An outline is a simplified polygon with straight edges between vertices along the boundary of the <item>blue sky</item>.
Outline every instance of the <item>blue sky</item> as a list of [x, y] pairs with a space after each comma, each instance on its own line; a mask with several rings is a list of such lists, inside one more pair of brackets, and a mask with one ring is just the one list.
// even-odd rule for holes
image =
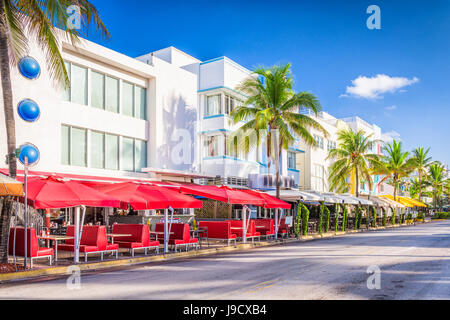
[[[403, 1], [399, 0], [381, 1], [283, 1], [182, 1], [174, 0], [166, 3], [140, 0], [92, 0], [112, 36], [111, 41], [102, 41], [93, 36], [89, 38], [112, 49], [133, 57], [169, 46], [174, 46], [201, 60], [225, 56], [250, 69], [260, 65], [269, 66], [274, 64], [290, 62], [296, 82], [296, 91], [311, 91], [319, 98], [324, 110], [338, 117], [357, 115], [367, 121], [378, 125], [392, 136], [399, 135], [407, 150], [420, 146], [431, 147], [431, 153], [434, 159], [450, 163], [449, 131], [450, 117], [450, 1]], [[366, 25], [368, 5], [379, 5], [381, 12], [381, 30], [369, 30]]]

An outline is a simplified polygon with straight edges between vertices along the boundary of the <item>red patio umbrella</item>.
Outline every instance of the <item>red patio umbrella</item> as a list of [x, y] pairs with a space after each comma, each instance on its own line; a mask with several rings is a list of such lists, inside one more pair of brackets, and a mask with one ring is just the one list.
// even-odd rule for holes
[[246, 189], [241, 191], [247, 193], [263, 198], [264, 202], [263, 208], [277, 208], [290, 209], [291, 205], [290, 204], [270, 195], [266, 194], [266, 193], [258, 191]]
[[202, 185], [188, 185], [186, 186], [180, 186], [180, 191], [188, 194], [192, 194], [203, 197], [224, 202], [231, 204], [243, 204], [241, 205], [249, 204], [261, 206], [264, 205], [264, 199], [258, 196], [235, 189], [230, 188], [226, 186]]
[[202, 208], [202, 201], [183, 194], [174, 189], [166, 188], [161, 186], [157, 186], [133, 182], [124, 182], [122, 183], [116, 183], [108, 185], [102, 185], [96, 186], [96, 189], [105, 193], [116, 197], [122, 201], [122, 203], [129, 203], [132, 208], [136, 210], [161, 209], [165, 209], [170, 207], [175, 208]]
[[[75, 241], [76, 245], [74, 249], [74, 261], [78, 263], [79, 255], [79, 239], [81, 239], [83, 222], [80, 221], [80, 206], [103, 207], [121, 207], [121, 201], [113, 196], [105, 194], [92, 188], [86, 186], [76, 181], [66, 181], [55, 175], [44, 178], [40, 177], [34, 177], [29, 179], [26, 184], [26, 193], [27, 203], [36, 209], [65, 208], [76, 207], [75, 218]], [[84, 220], [84, 215], [85, 211], [83, 211], [83, 216], [82, 221]]]
[[121, 203], [119, 199], [101, 192], [72, 180], [66, 181], [57, 176], [50, 176], [45, 178], [37, 177], [30, 178], [27, 183], [27, 203], [36, 209], [65, 208], [81, 206], [81, 205], [93, 207], [121, 207]]

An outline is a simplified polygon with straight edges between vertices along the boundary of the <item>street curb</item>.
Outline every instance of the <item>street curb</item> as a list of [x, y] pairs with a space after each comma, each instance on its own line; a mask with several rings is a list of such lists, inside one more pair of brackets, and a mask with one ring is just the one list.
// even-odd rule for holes
[[304, 236], [300, 236], [300, 238], [286, 239], [282, 239], [270, 242], [264, 241], [252, 243], [240, 244], [216, 248], [202, 249], [197, 251], [193, 251], [172, 253], [168, 255], [158, 255], [107, 261], [88, 263], [81, 263], [77, 265], [73, 265], [40, 269], [34, 270], [0, 274], [0, 284], [14, 281], [27, 280], [46, 276], [69, 275], [73, 274], [73, 266], [78, 267], [80, 271], [101, 270], [124, 266], [129, 266], [159, 261], [164, 261], [209, 255], [227, 252], [239, 251], [253, 248], [273, 246], [298, 242], [304, 242], [326, 238], [332, 238], [337, 236], [348, 235], [355, 233], [368, 232], [382, 230], [392, 228], [414, 226], [414, 224], [408, 225], [391, 225], [384, 227], [382, 226], [375, 228], [330, 232], [321, 235], [317, 234]]

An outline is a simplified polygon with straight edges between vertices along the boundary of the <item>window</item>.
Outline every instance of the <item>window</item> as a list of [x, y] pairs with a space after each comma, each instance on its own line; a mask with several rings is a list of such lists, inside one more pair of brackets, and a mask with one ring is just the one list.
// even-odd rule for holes
[[315, 140], [317, 144], [318, 149], [319, 148], [324, 149], [324, 141], [323, 137], [321, 137], [317, 135], [313, 135], [313, 137]]
[[296, 153], [294, 152], [287, 152], [287, 156], [288, 166], [289, 169], [296, 169]]
[[90, 105], [93, 107], [119, 113], [119, 99], [121, 99], [122, 110], [122, 114], [146, 120], [146, 88], [138, 86], [129, 82], [123, 81], [121, 94], [119, 94], [119, 86], [120, 80], [118, 79], [93, 70], [90, 72], [90, 76], [88, 81], [88, 68], [82, 67], [66, 61], [64, 62], [71, 85], [63, 91], [63, 100], [85, 105], [88, 105], [88, 85], [90, 89]]
[[313, 168], [312, 177], [312, 188], [317, 191], [324, 191], [324, 179], [323, 181], [324, 173], [324, 169], [322, 165], [319, 165], [315, 164]]
[[221, 113], [221, 95], [219, 94], [215, 95], [209, 96], [206, 97], [206, 103], [205, 116], [207, 116], [216, 115]]
[[[71, 93], [70, 92], [70, 83], [69, 85], [68, 87], [64, 89], [63, 98], [64, 101], [68, 101], [72, 100], [70, 98]], [[65, 61], [64, 63], [67, 73], [67, 74], [69, 81], [70, 82], [71, 76], [71, 65], [70, 63]]]
[[119, 80], [108, 76], [106, 76], [105, 85], [106, 88], [105, 97], [106, 110], [118, 113], [119, 111]]
[[225, 142], [225, 154], [228, 156], [236, 158], [238, 157], [238, 144], [237, 146], [238, 141], [238, 137], [236, 136], [234, 136], [232, 140], [231, 137], [226, 137]]
[[122, 139], [121, 158], [121, 169], [127, 171], [134, 171], [134, 140], [131, 138], [127, 138], [123, 137]]
[[[87, 161], [89, 157], [89, 167], [93, 168], [115, 170], [119, 170], [119, 166], [122, 170], [131, 171], [138, 171], [147, 166], [147, 142], [144, 140], [123, 137], [121, 147], [119, 148], [121, 138], [117, 135], [62, 125], [61, 130], [61, 163], [67, 165], [88, 166]], [[89, 144], [87, 141], [89, 136]]]
[[327, 150], [337, 149], [336, 148], [336, 142], [328, 140], [327, 145]]
[[210, 156], [210, 157], [219, 155], [218, 148], [219, 147], [218, 140], [219, 136], [208, 136], [206, 137], [205, 138], [205, 151], [206, 156]]
[[72, 64], [71, 73], [71, 101], [80, 104], [87, 105], [87, 68], [85, 68]]
[[146, 118], [146, 89], [138, 86], [135, 86], [135, 117], [141, 119], [145, 120]]
[[125, 115], [132, 116], [134, 115], [134, 88], [133, 84], [126, 82], [122, 82], [122, 108], [121, 112]]
[[243, 103], [243, 102], [229, 95], [225, 95], [225, 114], [229, 114], [238, 106], [242, 105]]
[[65, 165], [69, 165], [70, 163], [70, 127], [68, 126], [62, 125], [61, 129], [61, 163]]
[[91, 73], [91, 104], [92, 106], [97, 108], [104, 109], [105, 107], [105, 77], [103, 74], [93, 71]]
[[114, 170], [118, 170], [119, 168], [119, 136], [115, 135], [107, 134], [105, 136], [106, 147], [105, 148], [106, 152], [104, 153], [106, 154], [105, 161], [106, 159], [105, 168], [107, 169]]
[[104, 133], [92, 131], [90, 137], [90, 167], [95, 168], [105, 168], [105, 135]]
[[135, 165], [136, 171], [141, 171], [143, 167], [144, 168], [147, 167], [147, 145], [146, 141], [142, 140], [135, 140]]

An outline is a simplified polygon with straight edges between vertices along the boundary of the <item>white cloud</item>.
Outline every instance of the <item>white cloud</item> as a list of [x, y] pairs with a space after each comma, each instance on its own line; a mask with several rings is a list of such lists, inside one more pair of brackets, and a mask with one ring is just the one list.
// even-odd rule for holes
[[384, 109], [388, 111], [392, 111], [397, 109], [397, 106], [395, 105], [391, 105], [393, 106], [388, 106], [384, 108]]
[[381, 141], [382, 139], [385, 143], [389, 143], [391, 142], [395, 139], [397, 141], [401, 141], [400, 134], [397, 132], [393, 130], [381, 134]]
[[360, 76], [352, 81], [352, 86], [346, 86], [346, 93], [341, 95], [340, 97], [348, 97], [352, 96], [360, 98], [371, 99], [375, 99], [382, 98], [382, 94], [387, 93], [393, 93], [397, 91], [405, 91], [403, 88], [411, 85], [418, 82], [420, 80], [416, 77], [410, 79], [403, 77], [391, 77], [387, 75], [383, 74], [379, 74], [373, 77]]

